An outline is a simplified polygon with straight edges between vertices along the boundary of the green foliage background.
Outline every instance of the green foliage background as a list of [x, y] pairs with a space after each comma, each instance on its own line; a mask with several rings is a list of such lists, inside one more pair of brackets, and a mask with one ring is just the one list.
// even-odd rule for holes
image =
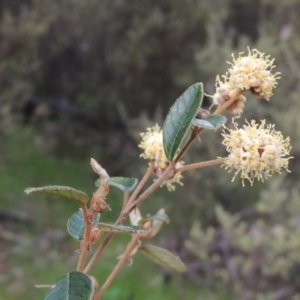
[[[0, 212], [1, 254], [0, 299], [16, 299], [22, 295], [39, 300], [43, 292], [32, 289], [33, 283], [53, 283], [75, 265], [76, 254], [71, 255], [76, 246], [66, 234], [65, 225], [67, 219], [77, 208], [72, 205], [56, 199], [36, 197], [28, 198], [22, 193], [26, 187], [53, 184], [69, 185], [92, 194], [95, 178], [89, 166], [89, 157], [95, 157], [112, 176], [141, 176], [145, 169], [145, 162], [138, 158], [140, 151], [137, 146], [140, 132], [157, 122], [161, 124], [169, 108], [177, 97], [192, 83], [202, 81], [207, 94], [213, 94], [216, 75], [225, 73], [232, 54], [247, 50], [248, 45], [274, 57], [282, 78], [269, 103], [252, 99], [249, 94], [243, 118], [265, 119], [276, 124], [276, 129], [291, 137], [293, 159], [290, 168], [292, 173], [284, 176], [279, 185], [274, 183], [279, 174], [265, 183], [243, 188], [237, 179], [231, 184], [231, 175], [217, 167], [185, 174], [184, 185], [171, 194], [161, 189], [141, 208], [144, 213], [153, 213], [164, 206], [172, 222], [161, 234], [157, 242], [182, 256], [189, 266], [189, 273], [183, 278], [164, 273], [138, 257], [134, 266], [122, 272], [106, 297], [145, 299], [147, 294], [157, 290], [156, 298], [181, 299], [182, 293], [191, 293], [190, 298], [221, 299], [244, 299], [230, 281], [218, 279], [216, 284], [213, 279], [224, 266], [211, 270], [201, 268], [204, 246], [198, 245], [193, 255], [184, 245], [193, 222], [197, 219], [204, 231], [210, 226], [219, 232], [227, 228], [220, 212], [216, 218], [215, 207], [220, 204], [228, 214], [239, 214], [267, 198], [277, 203], [283, 190], [286, 200], [293, 198], [293, 212], [299, 212], [298, 202], [299, 154], [298, 130], [300, 120], [298, 116], [299, 100], [300, 39], [299, 4], [297, 0], [282, 1], [258, 0], [252, 2], [241, 0], [218, 1], [214, 0], [120, 1], [38, 0], [0, 2], [0, 181], [1, 191]], [[213, 158], [224, 154], [219, 133], [205, 132], [201, 142], [195, 144], [185, 159], [186, 163]], [[280, 225], [290, 232], [289, 240], [298, 240], [297, 230], [287, 226], [289, 218], [298, 219], [299, 215], [278, 209], [279, 217], [269, 222], [270, 227]], [[108, 272], [125, 245], [121, 240], [114, 240], [107, 265], [99, 262], [100, 279], [104, 279], [102, 268]], [[276, 284], [265, 279], [267, 292], [287, 286], [297, 289], [298, 283], [281, 274], [276, 274]], [[106, 218], [113, 220], [119, 209], [119, 193], [112, 193], [110, 203], [114, 210]], [[248, 218], [246, 229], [239, 231], [238, 239], [248, 234], [247, 228], [258, 219]], [[299, 274], [286, 262], [284, 266], [285, 274]], [[257, 299], [257, 287], [249, 286], [252, 290], [247, 299]], [[283, 259], [288, 262], [292, 253], [290, 249], [284, 249]], [[192, 235], [192, 244], [207, 234]], [[266, 247], [268, 253], [274, 253], [276, 245]], [[142, 271], [146, 285], [138, 285]], [[210, 107], [210, 99], [204, 98], [205, 107]], [[28, 110], [28, 103], [34, 103], [34, 107]], [[259, 290], [263, 297], [272, 297]], [[237, 285], [246, 286], [242, 279]], [[270, 188], [273, 195], [266, 196]], [[249, 278], [256, 278], [250, 271]], [[250, 265], [256, 261], [250, 258]]]

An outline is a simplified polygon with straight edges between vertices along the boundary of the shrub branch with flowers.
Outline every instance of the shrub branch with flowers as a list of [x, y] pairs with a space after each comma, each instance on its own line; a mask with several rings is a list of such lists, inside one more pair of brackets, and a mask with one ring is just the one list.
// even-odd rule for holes
[[[269, 100], [279, 78], [279, 73], [272, 73], [274, 61], [257, 50], [248, 50], [248, 56], [241, 53], [237, 59], [233, 58], [233, 63], [227, 73], [216, 80], [216, 92], [212, 97], [213, 106], [217, 106], [214, 112], [202, 109], [203, 89], [202, 83], [196, 83], [190, 87], [177, 99], [167, 115], [162, 129], [157, 124], [141, 134], [142, 140], [138, 147], [143, 148], [142, 158], [149, 160], [148, 168], [140, 182], [136, 178], [110, 177], [104, 168], [91, 158], [91, 167], [100, 177], [96, 182], [97, 188], [91, 199], [83, 192], [69, 187], [59, 186], [48, 186], [37, 188], [29, 188], [24, 191], [28, 194], [41, 193], [64, 197], [78, 203], [81, 208], [68, 219], [67, 228], [71, 236], [79, 242], [80, 248], [76, 271], [71, 271], [54, 284], [43, 298], [48, 300], [61, 299], [97, 300], [101, 298], [127, 260], [140, 253], [161, 266], [177, 272], [185, 272], [186, 268], [183, 262], [168, 250], [143, 242], [157, 235], [163, 223], [170, 221], [162, 208], [154, 215], [142, 216], [138, 207], [158, 188], [165, 185], [170, 191], [175, 191], [175, 184], [182, 184], [182, 173], [189, 170], [220, 164], [230, 171], [234, 170], [233, 179], [240, 175], [243, 185], [247, 179], [251, 185], [257, 180], [265, 181], [275, 172], [280, 173], [283, 168], [288, 172], [289, 153], [291, 148], [289, 138], [284, 138], [280, 132], [275, 130], [274, 125], [266, 125], [266, 121], [247, 121], [241, 129], [233, 119], [233, 130], [224, 126], [227, 120], [221, 113], [226, 111], [239, 118], [244, 110], [246, 100], [244, 93], [249, 90], [255, 98]], [[217, 129], [224, 125], [222, 143], [228, 152], [227, 157], [185, 165], [182, 158], [191, 145], [205, 129]], [[113, 236], [120, 233], [129, 234], [133, 237], [105, 282], [98, 283], [97, 279], [88, 275]], [[100, 222], [100, 216], [111, 208], [106, 200], [111, 187], [116, 187], [123, 191], [123, 206], [118, 218], [113, 224]], [[155, 175], [154, 181], [149, 183], [150, 175]], [[127, 219], [131, 221], [129, 225], [124, 225]], [[95, 245], [101, 240], [100, 245]]]

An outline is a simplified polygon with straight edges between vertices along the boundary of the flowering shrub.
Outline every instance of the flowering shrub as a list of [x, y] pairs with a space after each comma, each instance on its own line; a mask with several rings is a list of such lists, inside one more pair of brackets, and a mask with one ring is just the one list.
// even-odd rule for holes
[[[288, 138], [284, 139], [279, 131], [274, 131], [274, 125], [265, 125], [265, 121], [261, 121], [260, 125], [253, 120], [240, 130], [234, 121], [235, 130], [229, 129], [223, 131], [223, 143], [229, 153], [229, 157], [221, 157], [186, 165], [181, 160], [191, 145], [201, 134], [206, 129], [211, 129], [215, 131], [227, 121], [226, 117], [220, 115], [224, 110], [240, 116], [245, 106], [246, 99], [243, 94], [249, 90], [255, 97], [269, 99], [279, 77], [279, 73], [271, 74], [273, 67], [273, 60], [256, 50], [249, 51], [248, 56], [239, 56], [233, 63], [227, 74], [223, 76], [224, 83], [217, 76], [217, 89], [216, 94], [212, 96], [213, 102], [217, 107], [212, 114], [201, 108], [203, 96], [203, 83], [196, 83], [187, 89], [175, 102], [167, 115], [162, 130], [157, 124], [141, 134], [142, 140], [139, 146], [145, 151], [140, 156], [150, 161], [147, 171], [138, 184], [137, 178], [115, 177], [110, 177], [106, 170], [91, 158], [91, 165], [94, 171], [100, 177], [96, 182], [97, 188], [91, 199], [83, 192], [69, 187], [57, 186], [47, 186], [39, 188], [30, 188], [26, 190], [26, 194], [37, 193], [43, 193], [64, 197], [78, 203], [80, 207], [79, 211], [73, 214], [68, 221], [68, 231], [73, 238], [79, 241], [80, 248], [77, 269], [67, 274], [46, 293], [45, 299], [49, 300], [66, 297], [70, 294], [78, 296], [80, 300], [89, 299], [97, 300], [101, 298], [126, 261], [133, 258], [137, 253], [141, 253], [154, 262], [173, 271], [184, 272], [186, 268], [183, 262], [176, 256], [165, 249], [149, 244], [144, 244], [144, 240], [148, 240], [154, 237], [159, 231], [163, 223], [169, 220], [162, 208], [155, 215], [143, 217], [138, 208], [157, 188], [166, 185], [169, 190], [175, 191], [174, 183], [181, 183], [182, 173], [192, 169], [197, 169], [220, 164], [231, 170], [236, 169], [235, 175], [240, 174], [244, 186], [244, 179], [249, 180], [252, 186], [255, 178], [262, 181], [269, 177], [275, 172], [280, 173], [282, 169], [288, 170], [290, 146]], [[131, 234], [132, 238], [124, 251], [115, 267], [104, 283], [99, 285], [96, 279], [88, 275], [112, 237], [118, 233]], [[111, 224], [98, 221], [101, 215], [111, 208], [106, 199], [111, 187], [116, 187], [122, 190], [124, 195], [122, 209], [115, 223]], [[87, 254], [105, 233], [106, 235], [87, 263]], [[156, 175], [154, 180], [145, 187], [152, 174]], [[130, 226], [123, 224], [128, 217], [131, 222]]]

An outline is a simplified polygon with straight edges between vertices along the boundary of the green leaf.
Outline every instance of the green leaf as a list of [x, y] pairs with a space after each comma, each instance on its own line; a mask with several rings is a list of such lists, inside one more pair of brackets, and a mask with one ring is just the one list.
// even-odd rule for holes
[[123, 225], [118, 225], [111, 223], [98, 223], [97, 226], [99, 229], [105, 232], [124, 233], [132, 234], [135, 233], [143, 233], [148, 231], [146, 228], [138, 226], [130, 225], [127, 226]]
[[[76, 240], [83, 240], [84, 236], [85, 225], [83, 213], [81, 209], [78, 210], [78, 211], [71, 216], [68, 220], [67, 225], [67, 229], [71, 236]], [[93, 222], [93, 226], [97, 226], [95, 225], [99, 222], [100, 216], [100, 214], [97, 214], [94, 219]]]
[[179, 258], [169, 251], [163, 248], [148, 244], [139, 247], [139, 251], [140, 251], [147, 257], [154, 262], [168, 269], [179, 272], [184, 272], [186, 271], [186, 267], [184, 263]]
[[163, 214], [155, 214], [157, 215], [152, 215], [142, 218], [138, 223], [139, 226], [141, 226], [147, 222], [150, 221], [158, 220], [159, 221], [168, 223], [169, 221], [169, 217], [167, 215]]
[[203, 97], [203, 87], [202, 83], [196, 83], [187, 89], [175, 102], [171, 108], [165, 120], [163, 127], [163, 141], [165, 154], [169, 161], [172, 161], [184, 137], [187, 132], [201, 105]]
[[[110, 182], [109, 184], [118, 188], [125, 192], [125, 191], [130, 192], [135, 188], [138, 182], [138, 179], [134, 178], [120, 177], [112, 177], [110, 178]], [[95, 185], [98, 186], [101, 184], [101, 179], [97, 179], [99, 180], [96, 180]]]
[[88, 275], [84, 273], [76, 271], [72, 271], [67, 274], [57, 282], [53, 288], [49, 290], [47, 294], [44, 296], [44, 300], [88, 300], [92, 299], [93, 293], [93, 285], [91, 280]]
[[86, 203], [90, 200], [87, 194], [79, 190], [77, 190], [73, 188], [65, 186], [43, 186], [45, 187], [33, 188], [27, 188], [24, 192], [27, 194], [39, 193], [44, 194], [50, 195], [57, 196], [69, 199], [73, 201], [77, 202], [81, 204]]
[[198, 127], [209, 129], [216, 129], [223, 125], [227, 120], [227, 118], [221, 115], [212, 115], [205, 119], [199, 119], [195, 118], [193, 121], [193, 124]]

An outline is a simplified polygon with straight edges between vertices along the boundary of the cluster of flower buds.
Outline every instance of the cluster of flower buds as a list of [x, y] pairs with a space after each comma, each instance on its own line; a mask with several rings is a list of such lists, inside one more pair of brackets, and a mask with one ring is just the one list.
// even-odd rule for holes
[[[244, 186], [244, 179], [249, 180], [252, 186], [254, 179], [263, 181], [269, 177], [275, 172], [280, 173], [282, 167], [288, 171], [288, 161], [293, 157], [289, 157], [290, 147], [289, 138], [284, 139], [280, 131], [274, 131], [274, 125], [266, 125], [264, 120], [259, 124], [252, 120], [251, 122], [239, 129], [233, 120], [234, 130], [226, 128], [223, 132], [223, 142], [229, 154], [224, 163], [225, 168], [231, 170], [236, 170], [233, 180], [239, 173]], [[212, 96], [214, 105], [221, 106], [228, 101], [229, 105], [225, 108], [229, 112], [239, 116], [243, 111], [246, 99], [243, 93], [246, 91], [250, 91], [252, 95], [259, 99], [263, 98], [269, 100], [273, 93], [273, 90], [277, 85], [280, 73], [271, 74], [274, 67], [274, 60], [255, 49], [251, 51], [248, 47], [248, 55], [244, 56], [241, 52], [236, 60], [233, 54], [233, 62], [229, 63], [231, 66], [226, 74], [222, 76], [223, 81], [217, 75], [216, 86], [216, 93]], [[234, 94], [238, 95], [235, 99], [230, 97]]]
[[261, 124], [257, 124], [253, 119], [251, 122], [239, 129], [236, 123], [233, 123], [236, 129], [224, 130], [222, 134], [224, 138], [223, 143], [229, 153], [229, 155], [224, 164], [229, 170], [236, 169], [234, 179], [239, 172], [244, 186], [244, 179], [248, 179], [252, 186], [254, 179], [263, 181], [276, 172], [280, 173], [281, 168], [288, 170], [288, 162], [291, 157], [288, 157], [291, 148], [289, 138], [284, 139], [280, 132], [274, 130], [274, 125], [269, 125], [265, 128], [265, 120], [261, 121]]
[[[216, 92], [213, 96], [213, 103], [218, 106], [223, 104], [230, 99], [230, 92], [234, 90], [240, 90], [241, 92], [250, 91], [255, 97], [259, 99], [263, 98], [269, 100], [273, 93], [273, 88], [275, 88], [280, 74], [279, 72], [272, 74], [272, 69], [275, 67], [274, 60], [270, 60], [269, 57], [255, 49], [253, 50], [248, 49], [248, 55], [244, 56], [242, 52], [237, 59], [233, 58], [233, 62], [229, 63], [231, 67], [226, 74], [222, 76], [223, 82], [218, 75], [216, 81]], [[239, 116], [243, 111], [246, 100], [245, 96], [239, 95], [231, 105], [226, 108], [229, 112]]]

